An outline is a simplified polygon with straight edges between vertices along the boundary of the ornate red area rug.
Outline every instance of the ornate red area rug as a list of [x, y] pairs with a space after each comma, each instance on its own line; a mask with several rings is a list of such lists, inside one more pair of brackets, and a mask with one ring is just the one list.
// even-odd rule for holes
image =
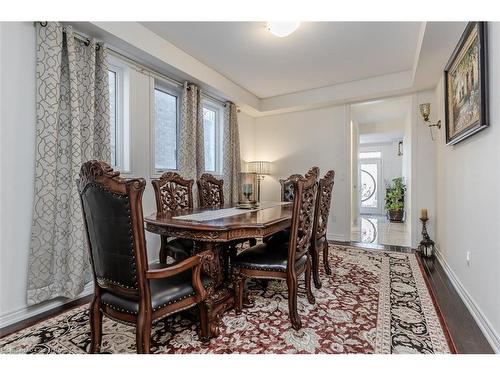
[[[288, 317], [286, 284], [281, 282], [270, 282], [265, 290], [259, 283], [252, 283], [249, 288], [254, 307], [245, 309], [240, 316], [231, 311], [223, 318], [220, 336], [206, 345], [199, 341], [196, 323], [181, 315], [170, 317], [155, 324], [152, 337], [152, 352], [157, 353], [256, 353], [260, 354], [273, 353], [377, 353], [381, 354], [400, 353], [454, 353], [454, 348], [439, 310], [427, 286], [416, 255], [404, 253], [379, 251], [345, 246], [330, 245], [330, 262], [333, 273], [329, 277], [321, 270], [323, 289], [315, 290], [316, 304], [311, 306], [307, 301], [303, 287], [299, 292], [299, 312], [304, 326], [298, 333], [292, 329]], [[89, 349], [90, 339], [87, 306], [82, 306], [1, 339], [0, 352], [7, 353], [84, 353]], [[114, 321], [105, 317], [103, 321], [102, 353], [135, 353], [135, 328]]]

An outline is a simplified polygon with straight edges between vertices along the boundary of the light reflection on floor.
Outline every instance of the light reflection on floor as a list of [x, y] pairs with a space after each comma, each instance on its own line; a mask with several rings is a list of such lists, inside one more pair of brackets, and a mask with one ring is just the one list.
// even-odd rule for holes
[[359, 216], [357, 225], [353, 225], [351, 229], [351, 241], [389, 245], [410, 246], [410, 233], [405, 223], [392, 223], [384, 216], [370, 216], [364, 215], [360, 217]]

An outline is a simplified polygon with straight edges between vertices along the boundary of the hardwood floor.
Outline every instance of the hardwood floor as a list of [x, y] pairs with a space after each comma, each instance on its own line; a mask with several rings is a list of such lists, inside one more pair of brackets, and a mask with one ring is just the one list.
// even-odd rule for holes
[[423, 266], [431, 285], [431, 287], [437, 300], [459, 354], [494, 354], [492, 349], [472, 316], [456, 291], [441, 265], [437, 259], [431, 259], [421, 258]]
[[[439, 262], [435, 259], [430, 260], [425, 258], [421, 258], [423, 267], [428, 278], [430, 285], [439, 305], [459, 354], [487, 354], [494, 353], [491, 347], [448, 278]], [[62, 313], [76, 306], [90, 302], [91, 296], [87, 296], [63, 306], [58, 307], [36, 316], [4, 328], [0, 330], [0, 337], [10, 334]], [[388, 245], [370, 244], [354, 242], [331, 242], [336, 244], [365, 247], [375, 250], [395, 251], [408, 253], [415, 251], [408, 247], [404, 247]]]

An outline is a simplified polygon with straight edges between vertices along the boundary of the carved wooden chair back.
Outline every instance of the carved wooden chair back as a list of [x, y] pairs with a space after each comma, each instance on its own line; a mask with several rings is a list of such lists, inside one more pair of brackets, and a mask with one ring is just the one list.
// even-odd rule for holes
[[319, 180], [317, 196], [316, 202], [314, 226], [313, 233], [314, 231], [314, 240], [318, 239], [322, 237], [326, 236], [328, 220], [330, 210], [332, 194], [332, 190], [334, 185], [334, 179], [335, 173], [333, 170], [329, 170], [324, 177]]
[[197, 182], [199, 199], [199, 204], [200, 208], [211, 208], [220, 207], [224, 206], [223, 179], [216, 179], [212, 174], [204, 173]]
[[133, 179], [124, 179], [105, 162], [93, 160], [87, 162], [82, 165], [77, 185], [81, 200], [85, 226], [96, 288], [101, 288], [123, 297], [137, 300], [141, 294], [146, 301], [150, 301], [150, 293], [145, 276], [148, 265], [144, 229], [142, 198], [146, 183], [143, 178]]
[[193, 209], [193, 202], [192, 189], [194, 182], [193, 180], [188, 180], [181, 177], [178, 173], [172, 172], [165, 172], [160, 178], [152, 180], [152, 184], [154, 189], [157, 208], [158, 212], [174, 211], [184, 209]]
[[308, 171], [304, 177], [301, 176], [293, 181], [294, 190], [293, 188], [294, 195], [293, 204], [292, 219], [290, 235], [288, 257], [289, 267], [308, 252], [313, 234], [314, 210], [315, 210], [318, 185], [318, 178], [319, 170], [316, 166]]
[[280, 179], [279, 181], [281, 185], [281, 201], [286, 202], [292, 202], [294, 198], [294, 183], [298, 178], [303, 177], [299, 174], [292, 174], [291, 176], [286, 179]]

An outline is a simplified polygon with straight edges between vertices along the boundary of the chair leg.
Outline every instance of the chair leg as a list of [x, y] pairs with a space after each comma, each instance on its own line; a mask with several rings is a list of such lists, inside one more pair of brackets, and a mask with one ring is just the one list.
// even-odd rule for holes
[[313, 274], [314, 284], [317, 289], [321, 289], [322, 285], [319, 275], [319, 252], [316, 246], [314, 244], [311, 248], [310, 252], [310, 256], [312, 263], [312, 270]]
[[235, 277], [233, 282], [235, 295], [235, 306], [236, 314], [241, 314], [243, 307], [243, 299], [244, 293], [245, 279], [243, 276], [239, 275]]
[[91, 338], [90, 353], [99, 353], [101, 348], [102, 336], [102, 312], [100, 308], [100, 298], [94, 294], [94, 296], [89, 310], [90, 320]]
[[325, 271], [327, 275], [331, 275], [332, 273], [329, 263], [329, 247], [328, 242], [326, 242], [324, 247], [323, 248], [323, 260]]
[[198, 306], [199, 310], [200, 322], [200, 331], [199, 335], [200, 341], [205, 342], [211, 341], [210, 340], [210, 332], [209, 323], [208, 310], [206, 305], [203, 300], [202, 302], [200, 302]]
[[288, 295], [289, 313], [292, 326], [297, 331], [301, 329], [302, 325], [297, 309], [297, 295], [298, 285], [297, 278], [289, 275], [287, 279], [288, 289]]
[[306, 287], [306, 292], [309, 304], [314, 304], [315, 302], [315, 298], [312, 292], [311, 279], [311, 262], [310, 257], [308, 254], [306, 265], [305, 277]]
[[167, 262], [167, 254], [166, 247], [167, 239], [165, 236], [161, 236], [161, 245], [159, 255], [159, 262], [163, 264], [166, 264]]
[[136, 330], [136, 336], [137, 354], [150, 354], [151, 337], [152, 323], [151, 319], [151, 315], [146, 311], [140, 311], [139, 313], [137, 325]]

